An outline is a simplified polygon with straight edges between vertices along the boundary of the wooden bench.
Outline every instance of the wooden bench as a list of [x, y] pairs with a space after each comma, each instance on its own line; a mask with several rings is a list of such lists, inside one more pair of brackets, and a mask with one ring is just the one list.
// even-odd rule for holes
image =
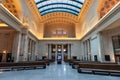
[[79, 73], [83, 73], [96, 74], [107, 75], [116, 76], [120, 76], [120, 65], [116, 64], [112, 63], [114, 64], [110, 63], [112, 64], [108, 64], [102, 63], [104, 64], [100, 63], [95, 64], [87, 63], [79, 63], [78, 71]]
[[55, 62], [55, 60], [51, 59], [40, 59], [37, 61], [46, 61], [47, 62], [47, 66], [48, 65], [53, 62]]
[[39, 61], [35, 62], [23, 62], [11, 63], [12, 62], [8, 63], [0, 63], [0, 69], [3, 70], [20, 70], [33, 69], [41, 68], [44, 69], [46, 68], [46, 63], [47, 65], [46, 61]]
[[79, 62], [81, 60], [77, 59], [73, 59], [69, 61], [69, 65], [72, 65], [74, 61], [75, 62]]
[[69, 63], [70, 61], [70, 59], [66, 59], [65, 61], [64, 59], [64, 62]]
[[49, 59], [41, 60], [43, 59], [39, 60], [40, 61], [45, 61], [46, 63], [46, 65], [50, 65], [50, 61], [51, 62]]
[[73, 61], [71, 64], [71, 65], [73, 69], [77, 69], [80, 63], [91, 63], [92, 64], [99, 63], [101, 62], [89, 61]]

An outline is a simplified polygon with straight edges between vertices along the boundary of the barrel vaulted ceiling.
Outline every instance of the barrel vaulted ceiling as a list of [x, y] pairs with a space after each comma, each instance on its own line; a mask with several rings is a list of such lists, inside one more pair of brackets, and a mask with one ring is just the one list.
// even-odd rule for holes
[[[70, 27], [71, 26], [76, 25], [76, 22], [77, 24], [79, 20], [78, 19], [79, 15], [84, 3], [85, 3], [85, 0], [34, 0], [35, 3], [37, 8], [42, 20], [43, 25], [44, 23], [44, 27], [43, 34], [45, 30], [46, 32], [48, 28], [45, 27], [50, 26], [48, 27], [52, 26], [50, 27], [54, 26], [56, 29], [57, 30], [63, 30]], [[73, 34], [74, 31], [71, 31], [70, 34], [70, 35]], [[74, 27], [74, 29], [72, 30], [76, 29], [78, 29]], [[55, 31], [50, 31], [53, 32]], [[67, 33], [69, 33], [68, 31]]]

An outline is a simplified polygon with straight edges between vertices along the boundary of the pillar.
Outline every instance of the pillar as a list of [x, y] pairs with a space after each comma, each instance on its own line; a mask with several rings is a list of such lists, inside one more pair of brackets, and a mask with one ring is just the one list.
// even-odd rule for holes
[[36, 45], [35, 41], [32, 40], [31, 49], [31, 61], [35, 61], [35, 43]]
[[57, 61], [57, 54], [58, 50], [57, 47], [57, 43], [55, 46], [56, 51], [55, 54], [55, 58]]
[[84, 42], [81, 41], [81, 54], [80, 58], [83, 62], [84, 58]]
[[28, 53], [28, 29], [24, 28], [23, 27], [22, 32], [21, 42], [20, 55], [20, 60], [23, 61], [27, 61]]
[[71, 59], [71, 44], [68, 44], [68, 59]]
[[31, 59], [31, 57], [32, 51], [31, 53], [32, 49], [32, 46], [31, 48], [32, 44], [32, 40], [30, 38], [29, 41], [29, 45], [28, 56], [28, 61], [32, 60]]
[[87, 50], [86, 45], [86, 41], [84, 41], [84, 60], [86, 61], [87, 58], [86, 55]]
[[88, 44], [88, 60], [91, 61], [91, 49], [90, 44], [90, 40], [89, 39], [87, 40]]
[[51, 44], [48, 44], [48, 56], [49, 54], [48, 58], [51, 59], [52, 59], [51, 56], [52, 58], [51, 49]]
[[37, 62], [38, 58], [39, 50], [38, 52], [39, 46], [39, 41], [36, 41], [35, 46], [35, 59]]
[[20, 32], [16, 32], [15, 38], [14, 39], [13, 48], [12, 52], [13, 50], [13, 58], [15, 62], [18, 62], [20, 57], [20, 53], [21, 41], [21, 33]]
[[24, 61], [27, 61], [28, 53], [28, 36], [26, 35], [24, 35], [25, 42], [24, 47], [24, 54], [23, 52], [24, 56]]
[[64, 60], [64, 45], [63, 43], [61, 47], [62, 47], [61, 51], [62, 49], [62, 60]]
[[98, 44], [99, 52], [98, 57], [100, 62], [104, 61], [103, 60], [102, 58], [104, 58], [104, 49], [102, 37], [102, 34], [100, 32], [96, 35], [98, 35]]
[[24, 52], [24, 46], [25, 48], [24, 44], [25, 44], [24, 38], [24, 34], [22, 32], [21, 36], [21, 40], [20, 44], [21, 42], [20, 52], [19, 56], [20, 54], [19, 59], [19, 61], [23, 61], [24, 59], [23, 60]]

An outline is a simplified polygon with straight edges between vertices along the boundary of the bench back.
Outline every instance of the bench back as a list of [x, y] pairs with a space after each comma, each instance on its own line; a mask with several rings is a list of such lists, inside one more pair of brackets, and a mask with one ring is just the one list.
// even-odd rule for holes
[[95, 64], [97, 63], [93, 64], [94, 63], [90, 64], [92, 63], [80, 63], [78, 68], [85, 68], [98, 69], [111, 70], [120, 70], [120, 65], [116, 64], [111, 64], [99, 63]]
[[19, 66], [26, 66], [39, 65], [46, 65], [46, 61], [38, 61], [36, 62], [23, 62], [11, 63], [13, 62], [7, 63], [0, 63], [0, 67], [6, 67]]

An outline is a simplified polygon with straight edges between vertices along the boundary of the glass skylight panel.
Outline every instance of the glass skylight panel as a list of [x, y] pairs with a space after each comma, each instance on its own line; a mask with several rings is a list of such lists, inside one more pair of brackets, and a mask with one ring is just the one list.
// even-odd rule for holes
[[44, 15], [48, 13], [46, 12], [51, 13], [51, 11], [57, 12], [61, 11], [62, 12], [68, 12], [69, 14], [69, 11], [71, 15], [71, 13], [76, 15], [77, 16], [79, 14], [80, 10], [81, 9], [84, 2], [84, 0], [35, 0], [35, 2], [39, 10], [41, 15]]
[[79, 12], [79, 9], [72, 6], [68, 6], [60, 4], [61, 5], [57, 5], [56, 3], [56, 5], [52, 5], [45, 7], [41, 8], [40, 10], [41, 12], [46, 10], [48, 9], [55, 8], [59, 8], [57, 7], [61, 8], [59, 7], [68, 8], [75, 10]]
[[65, 12], [73, 14], [77, 16], [78, 13], [75, 12], [70, 10], [64, 9], [50, 9], [52, 10], [48, 10], [41, 13], [42, 16], [49, 13], [56, 12]]

